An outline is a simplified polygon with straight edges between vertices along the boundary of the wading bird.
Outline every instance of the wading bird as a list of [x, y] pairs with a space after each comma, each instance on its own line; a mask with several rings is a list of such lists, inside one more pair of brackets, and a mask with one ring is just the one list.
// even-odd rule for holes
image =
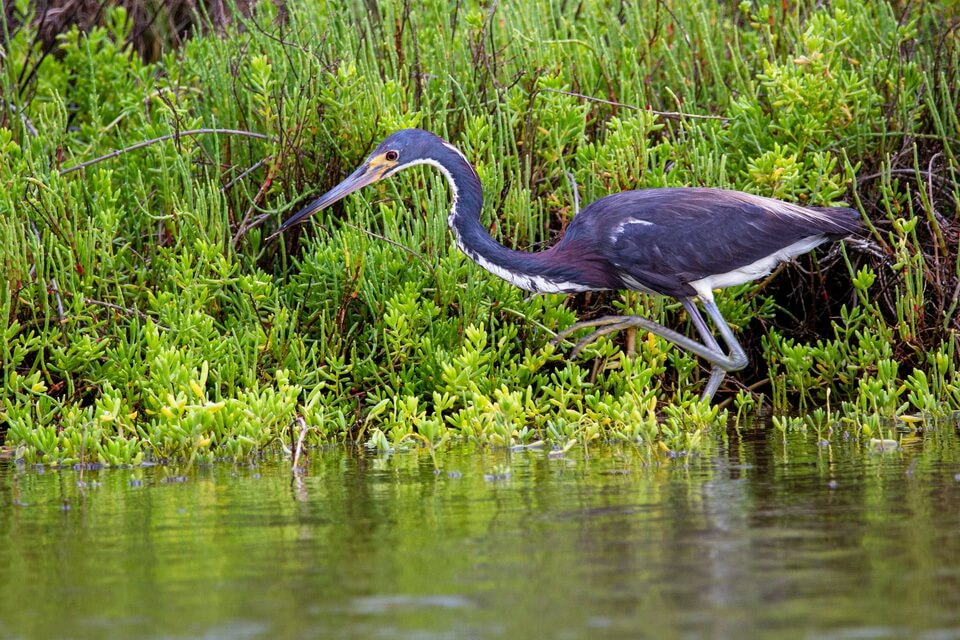
[[[712, 372], [701, 397], [709, 402], [727, 373], [745, 368], [748, 358], [714, 302], [713, 290], [749, 282], [770, 272], [777, 264], [812, 250], [816, 245], [852, 234], [861, 227], [858, 212], [848, 208], [806, 207], [741, 192], [709, 188], [661, 188], [620, 192], [598, 199], [573, 217], [560, 241], [540, 253], [512, 250], [496, 242], [481, 223], [482, 187], [475, 170], [460, 151], [437, 135], [418, 129], [406, 129], [388, 136], [352, 175], [282, 223], [272, 238], [357, 190], [416, 164], [434, 165], [447, 178], [453, 197], [448, 222], [460, 249], [483, 268], [525, 290], [536, 293], [563, 293], [627, 289], [678, 298], [703, 341], [699, 342], [640, 316], [610, 316], [575, 324], [555, 337], [556, 342], [583, 328], [595, 329], [575, 346], [572, 356], [601, 335], [634, 326], [652, 332], [703, 358], [712, 365]], [[695, 304], [699, 300], [728, 348], [726, 353], [719, 345]]]

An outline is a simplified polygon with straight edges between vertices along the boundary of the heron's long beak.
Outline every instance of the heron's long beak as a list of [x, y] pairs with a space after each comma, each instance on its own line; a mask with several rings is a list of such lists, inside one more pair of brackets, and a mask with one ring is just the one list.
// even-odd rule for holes
[[300, 223], [313, 214], [331, 205], [357, 190], [380, 179], [384, 173], [384, 167], [371, 165], [367, 162], [336, 186], [326, 193], [284, 221], [276, 231], [266, 239], [270, 241], [290, 228]]

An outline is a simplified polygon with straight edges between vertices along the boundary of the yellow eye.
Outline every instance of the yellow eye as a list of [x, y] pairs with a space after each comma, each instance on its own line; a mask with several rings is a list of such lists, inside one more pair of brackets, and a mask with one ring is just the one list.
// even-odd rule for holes
[[392, 162], [397, 160], [400, 154], [396, 151], [392, 150], [385, 153], [385, 159]]

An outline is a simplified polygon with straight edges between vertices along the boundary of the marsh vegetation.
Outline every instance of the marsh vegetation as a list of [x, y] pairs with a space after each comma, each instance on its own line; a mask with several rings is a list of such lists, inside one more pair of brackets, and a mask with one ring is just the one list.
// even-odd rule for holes
[[[359, 441], [379, 449], [441, 446], [453, 440], [512, 446], [542, 443], [564, 448], [611, 440], [634, 443], [653, 455], [696, 451], [707, 445], [709, 428], [764, 410], [779, 416], [782, 429], [815, 429], [829, 438], [839, 424], [863, 437], [895, 437], [959, 409], [960, 188], [958, 182], [960, 35], [955, 8], [928, 3], [579, 2], [469, 3], [432, 1], [378, 3], [263, 2], [227, 17], [196, 14], [194, 36], [144, 47], [139, 38], [171, 17], [145, 21], [134, 11], [111, 5], [90, 22], [44, 37], [44, 18], [23, 1], [6, 5], [0, 49], [0, 356], [3, 390], [0, 433], [10, 454], [27, 462], [127, 464], [145, 460], [249, 459], [304, 432], [308, 442]], [[720, 293], [717, 303], [751, 355], [752, 367], [726, 382], [712, 407], [697, 400], [709, 372], [693, 357], [652, 336], [637, 335], [630, 358], [623, 335], [602, 339], [573, 362], [547, 344], [554, 333], [582, 318], [629, 310], [689, 332], [679, 302], [635, 293], [530, 296], [479, 269], [457, 250], [444, 226], [449, 197], [443, 179], [428, 168], [407, 172], [337, 206], [279, 243], [263, 242], [283, 217], [340, 180], [387, 132], [416, 125], [453, 140], [474, 163], [484, 185], [486, 223], [508, 247], [543, 248], [559, 235], [574, 213], [574, 182], [584, 203], [616, 190], [665, 186], [725, 187], [819, 206], [845, 203], [863, 212], [865, 237], [803, 258], [764, 280]]]

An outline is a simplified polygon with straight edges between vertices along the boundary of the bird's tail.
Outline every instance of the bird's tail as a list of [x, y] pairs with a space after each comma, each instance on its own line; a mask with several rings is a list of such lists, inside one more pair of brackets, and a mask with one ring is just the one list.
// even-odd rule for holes
[[863, 229], [860, 213], [854, 209], [843, 207], [807, 207], [810, 209], [824, 216], [823, 220], [824, 232], [832, 238], [837, 239], [850, 235], [860, 235]]

